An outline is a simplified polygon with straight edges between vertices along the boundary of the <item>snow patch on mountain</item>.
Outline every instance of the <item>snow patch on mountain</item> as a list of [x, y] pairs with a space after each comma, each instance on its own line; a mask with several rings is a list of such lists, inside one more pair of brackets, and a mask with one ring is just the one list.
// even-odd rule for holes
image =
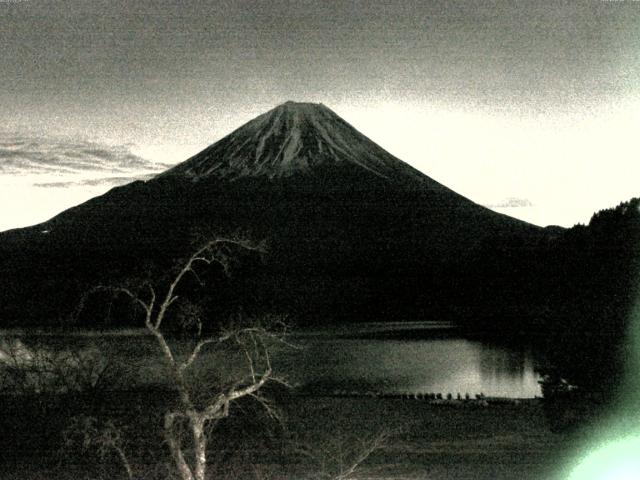
[[399, 174], [409, 175], [416, 178], [424, 176], [390, 154], [363, 135], [328, 108], [321, 104], [287, 102], [257, 117], [206, 149], [164, 173], [160, 176], [179, 175], [195, 179], [200, 179], [212, 176], [231, 180], [248, 176], [252, 177], [263, 176], [270, 178], [286, 177], [300, 173], [308, 173], [318, 166], [352, 164], [380, 177], [389, 178]]

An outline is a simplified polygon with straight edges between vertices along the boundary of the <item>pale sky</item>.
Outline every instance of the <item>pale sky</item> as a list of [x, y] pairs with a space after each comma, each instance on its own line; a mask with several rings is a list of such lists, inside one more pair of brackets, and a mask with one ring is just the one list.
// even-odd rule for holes
[[391, 153], [472, 200], [539, 225], [586, 223], [594, 211], [640, 195], [639, 127], [640, 114], [640, 2], [627, 1], [390, 1], [314, 1], [27, 0], [0, 4], [0, 230], [33, 224], [131, 179], [143, 178], [187, 158], [248, 120], [286, 100], [322, 102]]

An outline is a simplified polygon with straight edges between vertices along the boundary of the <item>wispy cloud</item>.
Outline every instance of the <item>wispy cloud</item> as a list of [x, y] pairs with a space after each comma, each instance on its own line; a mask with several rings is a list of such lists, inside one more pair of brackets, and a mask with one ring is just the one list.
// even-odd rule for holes
[[0, 131], [0, 214], [0, 231], [38, 224], [65, 210], [104, 193], [111, 188], [129, 183], [136, 180], [147, 180], [172, 165], [159, 159], [172, 158], [166, 155], [160, 158], [154, 150], [146, 154], [145, 149], [133, 144], [111, 145], [75, 139], [9, 133]]
[[144, 174], [128, 176], [118, 176], [89, 179], [82, 179], [75, 181], [36, 182], [32, 186], [43, 188], [62, 188], [86, 186], [118, 186], [134, 180], [147, 180], [155, 176], [155, 172], [148, 174]]
[[534, 206], [532, 202], [525, 198], [509, 197], [504, 200], [500, 202], [492, 204], [485, 204], [484, 206], [488, 208], [515, 208], [530, 207]]
[[167, 164], [146, 159], [134, 154], [127, 145], [104, 145], [93, 142], [11, 135], [0, 135], [0, 175], [7, 177], [34, 177], [34, 185], [41, 187], [61, 187], [76, 186], [115, 185], [136, 179], [146, 179], [170, 166]]

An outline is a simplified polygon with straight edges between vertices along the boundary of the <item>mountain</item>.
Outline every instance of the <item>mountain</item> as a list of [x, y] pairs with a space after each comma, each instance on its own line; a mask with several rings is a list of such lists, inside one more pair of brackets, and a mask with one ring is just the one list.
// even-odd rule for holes
[[300, 173], [310, 174], [318, 166], [335, 166], [348, 165], [357, 166], [379, 177], [390, 179], [410, 178], [419, 179], [422, 175], [404, 163], [399, 161], [360, 133], [324, 105], [318, 104], [288, 102], [254, 119], [192, 158], [169, 170], [160, 176], [184, 175], [193, 178], [204, 178], [212, 176], [230, 179], [263, 176], [270, 178], [291, 176]]
[[[240, 231], [254, 239], [267, 241], [270, 249], [263, 262], [245, 258], [232, 279], [217, 288], [212, 303], [220, 314], [242, 305], [247, 311], [284, 313], [300, 323], [315, 322], [449, 318], [455, 320], [509, 318], [536, 303], [530, 296], [535, 288], [536, 252], [539, 245], [549, 241], [549, 234], [543, 229], [487, 209], [458, 194], [391, 155], [323, 105], [287, 102], [256, 118], [189, 159], [150, 180], [125, 185], [68, 210], [41, 225], [0, 233], [0, 319], [6, 324], [60, 324], [85, 290], [98, 283], [119, 283], [165, 267], [194, 249], [194, 232], [209, 235]], [[116, 323], [128, 323], [130, 319], [117, 318]]]

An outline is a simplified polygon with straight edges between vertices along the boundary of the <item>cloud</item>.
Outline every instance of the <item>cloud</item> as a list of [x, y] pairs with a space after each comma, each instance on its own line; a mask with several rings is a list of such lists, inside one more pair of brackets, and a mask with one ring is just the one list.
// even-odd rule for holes
[[43, 188], [63, 188], [87, 186], [116, 186], [125, 184], [137, 180], [147, 180], [155, 176], [155, 173], [146, 174], [127, 176], [117, 176], [89, 179], [82, 179], [74, 181], [37, 182], [33, 183], [33, 186]]
[[[39, 186], [48, 186], [69, 184], [92, 185], [88, 182], [114, 183], [130, 177], [132, 179], [159, 172], [169, 167], [168, 164], [148, 160], [132, 153], [127, 145], [106, 145], [85, 141], [10, 135], [0, 135], [0, 175], [14, 176], [35, 175], [59, 176], [66, 178], [58, 182], [44, 182]], [[79, 176], [83, 179], [65, 180], [67, 178]]]
[[484, 206], [488, 208], [515, 208], [530, 207], [534, 206], [532, 202], [525, 198], [509, 197], [501, 202], [494, 204], [485, 204]]

